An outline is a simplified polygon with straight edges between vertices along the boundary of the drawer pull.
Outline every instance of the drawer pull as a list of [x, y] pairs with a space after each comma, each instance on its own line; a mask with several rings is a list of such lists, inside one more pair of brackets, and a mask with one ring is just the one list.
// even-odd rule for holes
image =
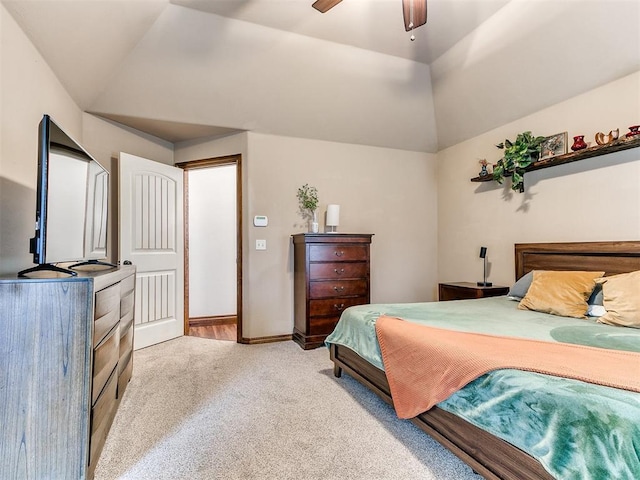
[[337, 311], [342, 311], [345, 307], [344, 303], [339, 304], [341, 305], [334, 304], [334, 309], [339, 310]]
[[342, 257], [344, 255], [344, 251], [336, 251], [334, 252], [337, 257]]
[[335, 268], [334, 271], [337, 275], [340, 275], [344, 273], [345, 272], [344, 268], [339, 269]]
[[334, 291], [339, 292], [343, 292], [344, 290], [344, 286], [335, 286], [333, 287]]

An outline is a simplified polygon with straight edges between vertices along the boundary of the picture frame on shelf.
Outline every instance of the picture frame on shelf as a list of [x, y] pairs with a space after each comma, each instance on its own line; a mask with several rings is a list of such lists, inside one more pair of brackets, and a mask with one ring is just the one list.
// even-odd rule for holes
[[539, 161], [568, 153], [568, 132], [562, 132], [546, 137], [541, 146]]

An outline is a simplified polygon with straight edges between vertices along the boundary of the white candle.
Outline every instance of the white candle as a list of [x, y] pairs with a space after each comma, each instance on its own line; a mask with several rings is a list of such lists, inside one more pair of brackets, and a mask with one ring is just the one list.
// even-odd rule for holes
[[327, 206], [326, 226], [339, 226], [339, 213], [340, 205], [331, 204]]

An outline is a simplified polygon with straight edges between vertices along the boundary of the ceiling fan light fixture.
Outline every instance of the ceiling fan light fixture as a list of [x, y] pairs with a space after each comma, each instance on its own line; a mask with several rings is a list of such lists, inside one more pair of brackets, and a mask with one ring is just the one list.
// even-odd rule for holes
[[427, 20], [427, 0], [402, 0], [403, 14], [405, 29], [408, 32], [425, 24]]
[[325, 13], [330, 9], [342, 1], [343, 0], [316, 0], [311, 6], [322, 13]]

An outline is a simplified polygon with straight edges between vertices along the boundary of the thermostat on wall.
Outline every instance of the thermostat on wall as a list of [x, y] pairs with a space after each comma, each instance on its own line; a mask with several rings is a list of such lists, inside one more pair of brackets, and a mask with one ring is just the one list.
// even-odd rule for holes
[[268, 218], [269, 217], [265, 216], [256, 215], [253, 222], [255, 227], [266, 227], [268, 224]]

